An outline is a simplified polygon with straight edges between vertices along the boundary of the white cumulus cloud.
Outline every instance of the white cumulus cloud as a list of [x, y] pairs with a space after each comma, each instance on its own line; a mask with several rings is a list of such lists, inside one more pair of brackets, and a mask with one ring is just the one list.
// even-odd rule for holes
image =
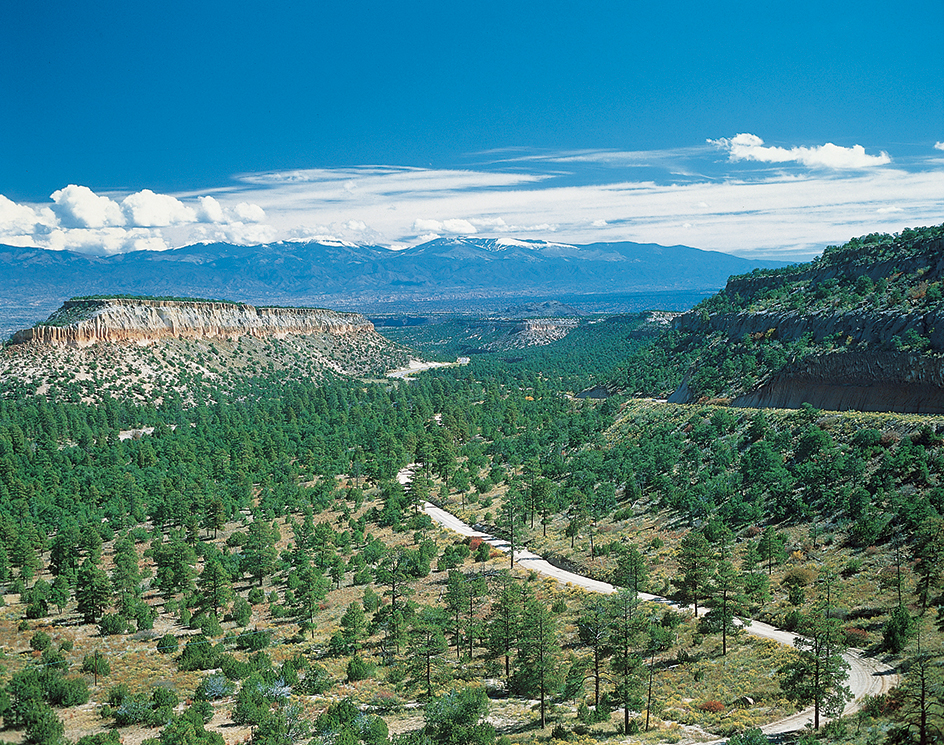
[[261, 207], [256, 204], [245, 202], [239, 202], [232, 210], [240, 222], [260, 223], [265, 220], [265, 212]]
[[935, 149], [944, 151], [944, 141], [940, 141], [935, 143], [934, 148]]
[[86, 186], [69, 185], [63, 189], [58, 190], [51, 195], [53, 202], [52, 209], [62, 226], [69, 228], [100, 228], [125, 225], [125, 220], [120, 205], [107, 197], [97, 195]]
[[27, 206], [18, 204], [0, 194], [0, 235], [32, 233], [37, 225], [41, 224], [42, 220], [35, 210]]
[[199, 206], [196, 211], [197, 218], [200, 222], [209, 223], [220, 223], [225, 222], [225, 217], [223, 209], [218, 200], [211, 196], [203, 196], [198, 198]]
[[821, 167], [833, 169], [862, 169], [891, 163], [891, 157], [883, 150], [880, 155], [875, 156], [867, 154], [862, 146], [858, 145], [848, 148], [829, 143], [814, 147], [805, 147], [799, 146], [788, 148], [764, 146], [764, 141], [758, 136], [747, 133], [741, 133], [732, 138], [723, 138], [707, 141], [728, 152], [730, 161], [746, 160], [769, 163], [797, 162], [810, 167]]
[[127, 196], [122, 202], [121, 206], [129, 224], [141, 227], [163, 227], [196, 222], [197, 214], [193, 208], [187, 206], [172, 196], [154, 193], [149, 188]]

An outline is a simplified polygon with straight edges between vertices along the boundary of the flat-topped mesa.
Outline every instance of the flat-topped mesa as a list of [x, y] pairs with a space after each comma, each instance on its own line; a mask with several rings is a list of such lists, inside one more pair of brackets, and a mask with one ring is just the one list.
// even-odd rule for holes
[[244, 304], [207, 301], [164, 300], [141, 298], [107, 298], [103, 299], [75, 299], [67, 301], [45, 323], [15, 333], [11, 339], [14, 344], [35, 342], [53, 345], [85, 347], [100, 342], [132, 342], [144, 344], [171, 338], [202, 339], [229, 339], [243, 336], [283, 338], [290, 335], [327, 334], [337, 336], [374, 332], [373, 324], [359, 314], [312, 308], [257, 307]]

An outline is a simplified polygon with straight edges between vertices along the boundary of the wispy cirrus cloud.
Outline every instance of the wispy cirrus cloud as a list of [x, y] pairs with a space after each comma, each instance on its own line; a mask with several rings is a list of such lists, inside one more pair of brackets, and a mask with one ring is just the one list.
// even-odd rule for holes
[[[690, 148], [640, 152], [596, 150], [533, 153], [502, 151], [476, 167], [450, 169], [380, 166], [298, 170], [244, 174], [208, 191], [164, 195], [144, 189], [130, 194], [97, 194], [86, 187], [71, 185], [52, 194], [50, 204], [18, 204], [0, 195], [0, 242], [105, 253], [180, 246], [199, 241], [226, 241], [245, 244], [287, 240], [342, 240], [402, 248], [439, 235], [470, 234], [509, 238], [519, 234], [574, 243], [630, 240], [666, 244], [684, 244], [745, 255], [806, 259], [828, 244], [875, 231], [897, 232], [907, 225], [936, 224], [944, 217], [944, 164], [938, 156], [901, 158], [891, 165], [890, 156], [869, 154], [854, 147], [768, 147], [755, 135], [739, 135]], [[757, 169], [757, 161], [778, 167]], [[719, 161], [718, 146], [729, 156]]]

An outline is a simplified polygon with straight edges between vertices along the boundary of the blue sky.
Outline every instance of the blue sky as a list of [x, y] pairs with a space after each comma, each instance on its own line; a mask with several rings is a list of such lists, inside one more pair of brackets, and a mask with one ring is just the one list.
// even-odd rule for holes
[[199, 240], [263, 241], [323, 237], [404, 247], [438, 234], [478, 234], [577, 242], [628, 240], [678, 243], [748, 255], [803, 258], [854, 235], [944, 221], [944, 3], [919, 0], [894, 8], [879, 2], [703, 3], [553, 2], [286, 2], [269, 4], [230, 2], [9, 4], [0, 31], [0, 242], [107, 253], [145, 248], [168, 248]]

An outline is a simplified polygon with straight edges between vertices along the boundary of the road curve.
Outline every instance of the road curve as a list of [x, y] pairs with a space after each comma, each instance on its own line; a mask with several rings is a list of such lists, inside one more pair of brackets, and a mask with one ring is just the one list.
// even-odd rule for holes
[[[875, 659], [866, 657], [862, 650], [850, 648], [843, 656], [849, 665], [848, 685], [854, 696], [844, 709], [843, 715], [852, 714], [861, 708], [866, 697], [886, 693], [898, 683], [898, 677], [889, 666]], [[536, 554], [525, 549], [515, 549], [514, 559], [521, 567], [592, 592], [607, 594], [615, 593], [618, 589], [611, 584], [570, 572], [555, 566]], [[480, 538], [498, 550], [508, 554], [511, 548], [509, 542], [468, 525], [452, 514], [426, 501], [423, 511], [442, 526], [462, 536]], [[813, 707], [761, 727], [764, 734], [777, 734], [799, 730], [813, 723]], [[752, 621], [745, 629], [751, 635], [793, 646], [798, 636], [760, 621]], [[646, 593], [639, 593], [640, 599], [669, 605], [693, 611], [690, 606], [685, 607], [667, 598]], [[410, 482], [416, 464], [412, 464], [398, 472], [398, 481], [405, 485]], [[821, 716], [822, 721], [829, 720]]]

